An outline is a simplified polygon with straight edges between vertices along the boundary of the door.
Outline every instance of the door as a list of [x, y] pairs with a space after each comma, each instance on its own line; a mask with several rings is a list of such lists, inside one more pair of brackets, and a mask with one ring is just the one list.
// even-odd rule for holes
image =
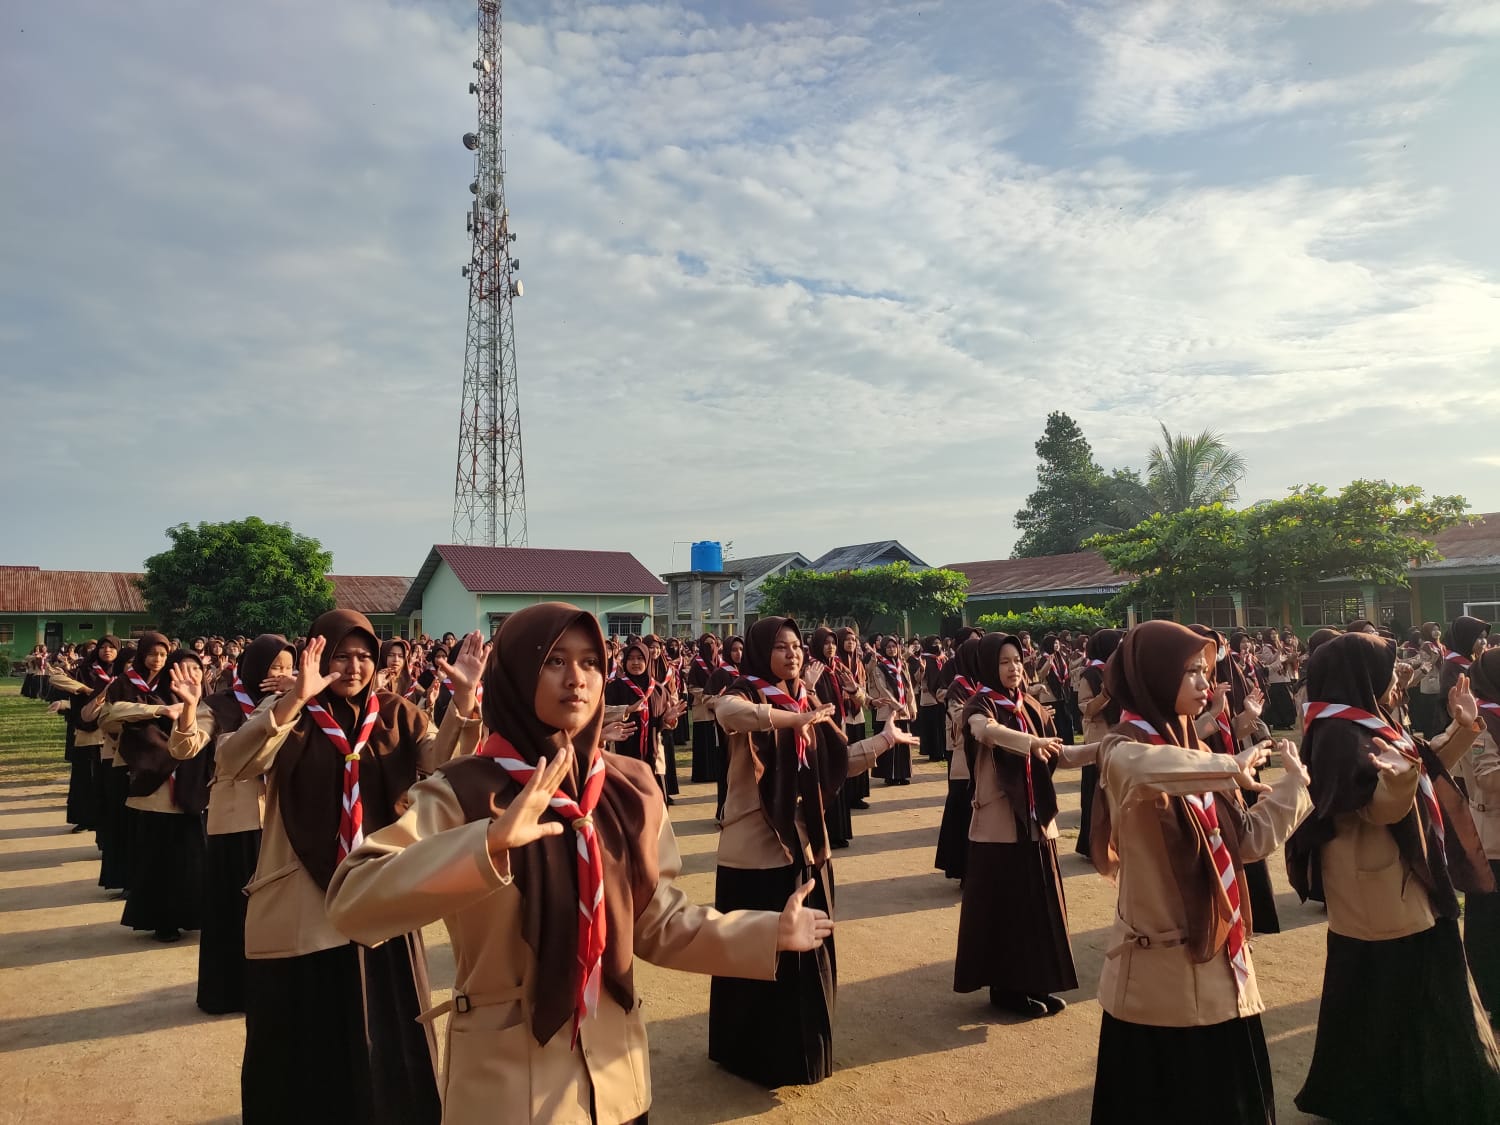
[[55, 653], [60, 649], [63, 643], [63, 624], [59, 621], [49, 621], [45, 623], [43, 643], [49, 653]]

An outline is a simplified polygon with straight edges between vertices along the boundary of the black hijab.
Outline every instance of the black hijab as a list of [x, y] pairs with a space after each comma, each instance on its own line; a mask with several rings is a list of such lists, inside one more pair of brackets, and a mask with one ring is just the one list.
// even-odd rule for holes
[[[1018, 839], [1029, 839], [1029, 805], [1034, 802], [1038, 826], [1043, 828], [1055, 819], [1058, 809], [1056, 793], [1051, 777], [1056, 765], [1055, 759], [1044, 767], [1029, 756], [1018, 755], [998, 747], [985, 747], [975, 739], [970, 728], [971, 717], [981, 715], [1011, 729], [1045, 737], [1053, 732], [1038, 703], [1025, 691], [1025, 680], [1014, 693], [1005, 688], [1000, 680], [999, 665], [1003, 648], [1009, 644], [1024, 658], [1019, 639], [1011, 634], [989, 633], [977, 641], [974, 658], [978, 685], [994, 693], [977, 692], [967, 701], [961, 716], [965, 752], [971, 779], [976, 776], [975, 767], [978, 756], [987, 749], [995, 768], [999, 784], [1009, 801], [1017, 823]], [[1018, 711], [998, 704], [995, 695], [1015, 702]], [[1026, 784], [1030, 775], [1030, 794]]]

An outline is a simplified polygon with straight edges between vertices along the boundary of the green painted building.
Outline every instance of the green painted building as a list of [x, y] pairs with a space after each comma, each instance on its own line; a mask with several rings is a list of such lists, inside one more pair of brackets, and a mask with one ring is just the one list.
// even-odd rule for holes
[[628, 552], [452, 545], [434, 545], [398, 608], [398, 616], [411, 621], [412, 634], [439, 637], [448, 631], [461, 636], [477, 628], [488, 637], [508, 615], [528, 606], [549, 600], [573, 603], [595, 615], [607, 635], [645, 634], [654, 630], [653, 598], [667, 593], [664, 584]]

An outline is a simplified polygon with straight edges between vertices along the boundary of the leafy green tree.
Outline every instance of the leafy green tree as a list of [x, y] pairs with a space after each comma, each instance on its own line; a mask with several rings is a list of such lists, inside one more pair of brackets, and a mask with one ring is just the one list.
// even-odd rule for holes
[[333, 558], [317, 540], [292, 531], [288, 526], [250, 517], [239, 521], [175, 525], [166, 531], [172, 547], [147, 559], [140, 584], [147, 606], [169, 635], [255, 635], [269, 631], [290, 636], [301, 634], [314, 617], [334, 607], [333, 588], [327, 577]]
[[1237, 486], [1245, 474], [1246, 465], [1242, 456], [1228, 448], [1220, 435], [1207, 429], [1196, 435], [1172, 434], [1161, 423], [1162, 443], [1152, 447], [1148, 455], [1147, 484], [1158, 511], [1173, 513], [1216, 503], [1230, 503], [1237, 499]]
[[1013, 549], [1013, 557], [1036, 557], [1077, 551], [1083, 540], [1095, 534], [1132, 525], [1143, 496], [1138, 475], [1126, 470], [1107, 476], [1093, 458], [1091, 447], [1076, 422], [1064, 412], [1051, 412], [1035, 449], [1039, 458], [1038, 485], [1015, 517], [1015, 524], [1023, 533]]
[[1056, 632], [1063, 629], [1092, 632], [1099, 629], [1117, 627], [1123, 624], [1123, 617], [1112, 610], [1080, 604], [1068, 606], [1037, 606], [1028, 611], [982, 615], [975, 623], [987, 631], [1013, 634], [1025, 631], [1037, 639], [1047, 632]]
[[1193, 597], [1244, 589], [1278, 596], [1326, 579], [1343, 578], [1356, 582], [1405, 586], [1407, 568], [1439, 559], [1433, 539], [1439, 532], [1464, 520], [1468, 503], [1460, 496], [1425, 497], [1423, 488], [1356, 479], [1335, 495], [1319, 484], [1294, 487], [1287, 497], [1238, 511], [1220, 503], [1152, 516], [1127, 531], [1097, 536], [1085, 545], [1099, 551], [1117, 573], [1132, 575], [1132, 582], [1117, 595], [1115, 604], [1148, 603], [1183, 604]]
[[965, 601], [969, 578], [958, 572], [939, 568], [919, 570], [902, 561], [885, 566], [823, 573], [806, 568], [767, 579], [761, 586], [761, 613], [766, 614], [786, 614], [807, 622], [835, 621], [846, 618], [853, 620], [860, 630], [877, 617], [932, 611], [951, 615], [960, 611]]

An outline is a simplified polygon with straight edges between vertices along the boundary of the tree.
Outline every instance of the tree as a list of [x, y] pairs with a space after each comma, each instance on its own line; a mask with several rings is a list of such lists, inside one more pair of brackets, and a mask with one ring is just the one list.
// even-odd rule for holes
[[166, 531], [172, 547], [146, 560], [145, 571], [139, 583], [147, 604], [162, 629], [170, 635], [255, 635], [266, 632], [298, 636], [316, 616], [334, 607], [333, 588], [326, 576], [333, 559], [317, 540], [295, 533], [288, 526], [250, 517], [239, 521], [175, 525]]
[[1237, 499], [1237, 485], [1245, 474], [1246, 466], [1242, 456], [1228, 448], [1220, 435], [1207, 429], [1196, 435], [1172, 434], [1161, 424], [1162, 444], [1153, 446], [1148, 454], [1147, 484], [1158, 511], [1173, 513], [1216, 503], [1229, 503]]
[[965, 604], [968, 578], [959, 572], [943, 569], [916, 570], [904, 561], [885, 566], [825, 573], [809, 569], [796, 570], [766, 579], [761, 588], [761, 613], [790, 615], [809, 622], [835, 621], [844, 618], [852, 619], [861, 632], [875, 617], [929, 611], [952, 615]]
[[1013, 557], [1032, 557], [1073, 552], [1090, 535], [1130, 526], [1136, 520], [1126, 518], [1135, 512], [1141, 498], [1139, 475], [1126, 470], [1107, 476], [1094, 460], [1090, 446], [1076, 422], [1064, 412], [1051, 412], [1035, 449], [1039, 458], [1038, 487], [1027, 498], [1026, 505], [1015, 515], [1015, 525], [1024, 532], [1013, 549]]
[[1405, 586], [1409, 567], [1439, 559], [1433, 536], [1463, 520], [1468, 503], [1460, 496], [1435, 496], [1424, 500], [1423, 488], [1356, 479], [1334, 496], [1322, 485], [1296, 486], [1287, 497], [1238, 512], [1221, 503], [1154, 515], [1127, 531], [1097, 536], [1085, 545], [1099, 551], [1117, 573], [1132, 575], [1132, 581], [1116, 596], [1116, 606], [1142, 602], [1182, 604], [1192, 597], [1244, 589], [1280, 596], [1319, 581], [1340, 578], [1351, 581]]

